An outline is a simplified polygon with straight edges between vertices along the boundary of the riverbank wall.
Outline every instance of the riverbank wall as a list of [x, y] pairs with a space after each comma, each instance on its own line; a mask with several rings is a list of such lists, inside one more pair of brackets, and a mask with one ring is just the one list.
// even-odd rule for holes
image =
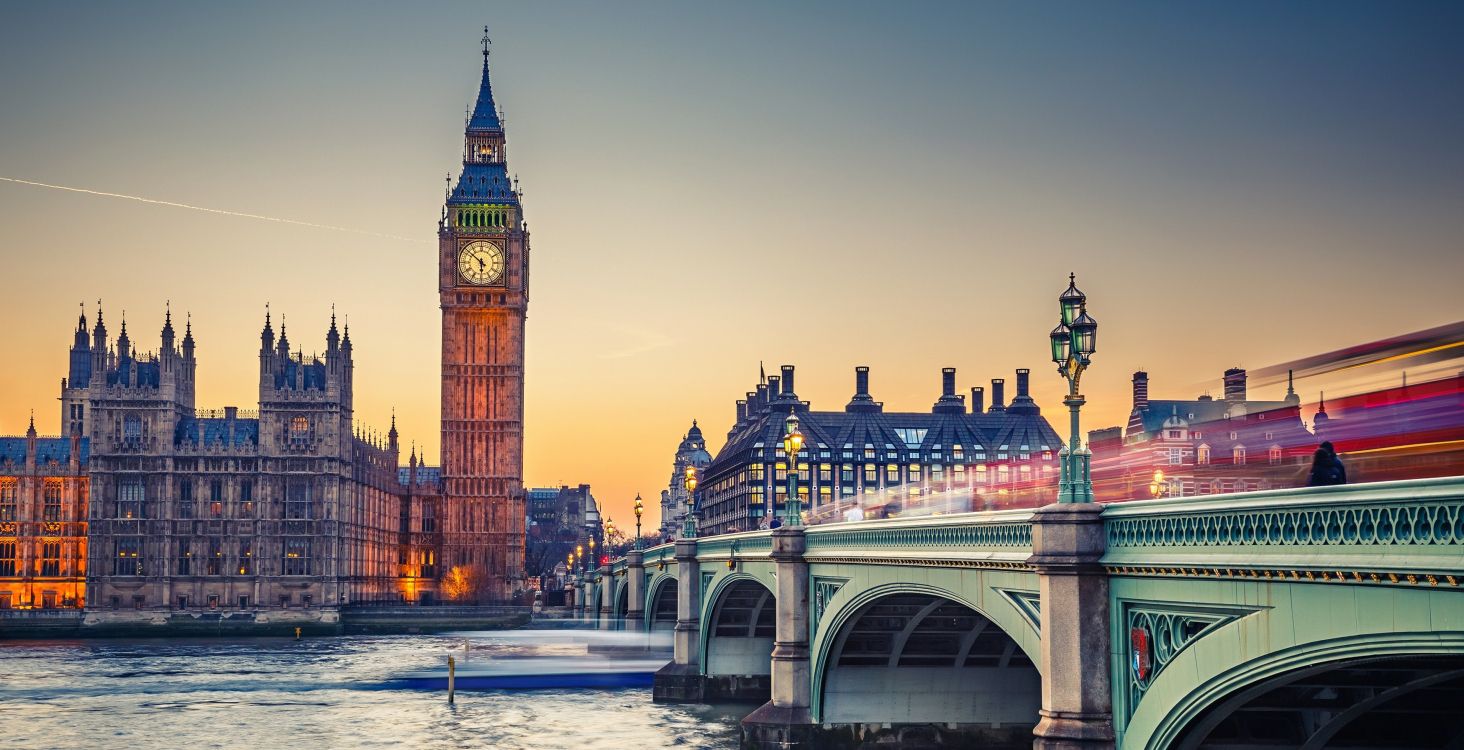
[[297, 610], [172, 612], [164, 611], [115, 611], [89, 612], [81, 610], [0, 610], [0, 639], [104, 638], [112, 637], [220, 637], [287, 636], [320, 636], [324, 635], [426, 633], [472, 630], [498, 630], [522, 627], [531, 620], [530, 606], [477, 606], [302, 608]]

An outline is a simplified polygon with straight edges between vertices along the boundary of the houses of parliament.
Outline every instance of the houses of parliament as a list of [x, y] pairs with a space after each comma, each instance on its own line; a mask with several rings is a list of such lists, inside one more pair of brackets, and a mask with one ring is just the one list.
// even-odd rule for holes
[[[466, 126], [462, 168], [439, 217], [439, 298], [442, 314], [441, 466], [421, 466], [414, 451], [404, 460], [394, 420], [382, 439], [363, 436], [354, 421], [353, 353], [349, 327], [338, 328], [333, 313], [322, 357], [305, 355], [266, 311], [260, 333], [257, 409], [201, 409], [196, 402], [197, 343], [187, 320], [181, 334], [165, 310], [155, 353], [134, 342], [122, 320], [113, 339], [99, 303], [93, 323], [79, 316], [60, 393], [62, 435], [38, 437], [33, 420], [23, 437], [0, 437], [0, 609], [83, 609], [86, 623], [168, 620], [208, 613], [257, 621], [336, 621], [343, 606], [374, 602], [420, 604], [449, 598], [506, 602], [523, 586], [524, 496], [522, 473], [524, 323], [528, 296], [528, 242], [517, 189], [507, 175], [505, 132], [491, 91], [485, 35], [481, 84]], [[440, 584], [450, 574], [460, 585]]]

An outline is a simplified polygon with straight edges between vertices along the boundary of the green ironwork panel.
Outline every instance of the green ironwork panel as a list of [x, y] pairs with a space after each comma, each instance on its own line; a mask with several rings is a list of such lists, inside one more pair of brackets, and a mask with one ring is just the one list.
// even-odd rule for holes
[[1102, 561], [1107, 567], [1180, 565], [1207, 568], [1250, 568], [1326, 572], [1325, 581], [1340, 573], [1357, 581], [1387, 573], [1413, 574], [1425, 582], [1453, 586], [1464, 584], [1464, 478], [1457, 477], [1337, 487], [1310, 488], [1251, 493], [1221, 498], [1187, 498], [1111, 505], [1104, 513], [1108, 550]]
[[[1119, 748], [1158, 750], [1169, 746], [1188, 723], [1228, 695], [1294, 669], [1324, 663], [1391, 655], [1464, 654], [1464, 595], [1451, 587], [1422, 585], [1409, 587], [1343, 584], [1322, 585], [1304, 580], [1158, 578], [1119, 575], [1111, 578], [1113, 715]], [[1148, 630], [1148, 675], [1138, 677], [1132, 631], [1141, 627]]]
[[914, 552], [971, 550], [978, 549], [1030, 551], [1032, 540], [1031, 510], [1021, 510], [990, 513], [977, 513], [907, 519], [894, 519], [810, 527], [806, 533], [808, 551], [863, 549], [875, 551], [904, 550]]
[[697, 556], [699, 561], [714, 560], [724, 560], [730, 557], [747, 558], [767, 557], [771, 552], [772, 544], [771, 531], [755, 531], [735, 534], [720, 535], [698, 539]]

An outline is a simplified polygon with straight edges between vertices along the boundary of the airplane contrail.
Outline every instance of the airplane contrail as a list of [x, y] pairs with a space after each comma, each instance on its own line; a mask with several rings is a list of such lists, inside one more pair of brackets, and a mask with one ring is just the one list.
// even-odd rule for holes
[[116, 193], [51, 184], [9, 177], [0, 176], [0, 181], [97, 196], [117, 198], [151, 204], [192, 210], [223, 215], [327, 230], [344, 232], [414, 243], [430, 243], [430, 240], [376, 232], [348, 227], [321, 224], [312, 222], [219, 209]]

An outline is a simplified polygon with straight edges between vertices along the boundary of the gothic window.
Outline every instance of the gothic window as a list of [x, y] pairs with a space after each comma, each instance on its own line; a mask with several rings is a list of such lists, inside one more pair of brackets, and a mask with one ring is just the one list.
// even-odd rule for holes
[[143, 546], [142, 537], [117, 537], [115, 545], [114, 575], [123, 576], [136, 576], [143, 575], [144, 561], [142, 554]]
[[179, 481], [179, 489], [177, 512], [179, 518], [187, 519], [193, 517], [193, 487], [191, 481], [184, 479]]
[[17, 485], [15, 480], [7, 480], [0, 483], [0, 521], [16, 521], [18, 516]]
[[43, 521], [60, 521], [62, 513], [62, 487], [60, 482], [51, 481], [45, 483], [43, 490]]
[[142, 426], [140, 418], [136, 416], [130, 415], [124, 418], [123, 423], [123, 439], [128, 442], [135, 442], [141, 440]]
[[[178, 554], [176, 564], [176, 574], [180, 576], [188, 576], [192, 574], [191, 570], [192, 556], [192, 548], [190, 540], [186, 539], [181, 539], [178, 543]], [[186, 606], [180, 606], [180, 608], [186, 608]]]
[[307, 519], [311, 518], [311, 486], [308, 480], [290, 480], [287, 490], [284, 511], [284, 518], [288, 520]]
[[118, 487], [118, 518], [145, 518], [145, 492], [143, 480], [138, 478], [120, 480]]
[[12, 541], [0, 542], [0, 577], [14, 577], [17, 572], [17, 543]]
[[284, 539], [283, 560], [283, 575], [308, 575], [309, 571], [310, 549], [310, 539], [306, 537], [289, 537]]
[[209, 511], [211, 517], [217, 518], [223, 516], [223, 482], [219, 479], [214, 479], [210, 481], [210, 493]]
[[291, 419], [289, 426], [289, 440], [294, 443], [304, 443], [308, 438], [310, 426], [309, 419], [304, 416], [296, 416]]
[[61, 544], [57, 542], [44, 542], [41, 546], [41, 555], [39, 575], [43, 577], [57, 577], [61, 575]]
[[239, 493], [242, 510], [245, 516], [252, 516], [254, 512], [253, 495], [253, 487], [252, 480], [241, 480], [239, 487]]
[[223, 574], [223, 555], [222, 540], [217, 537], [212, 537], [207, 540], [207, 545], [205, 557], [205, 569], [204, 574], [210, 576], [217, 576]]
[[237, 571], [239, 575], [248, 575], [252, 574], [252, 540], [247, 538], [241, 540], [239, 544], [239, 561]]

